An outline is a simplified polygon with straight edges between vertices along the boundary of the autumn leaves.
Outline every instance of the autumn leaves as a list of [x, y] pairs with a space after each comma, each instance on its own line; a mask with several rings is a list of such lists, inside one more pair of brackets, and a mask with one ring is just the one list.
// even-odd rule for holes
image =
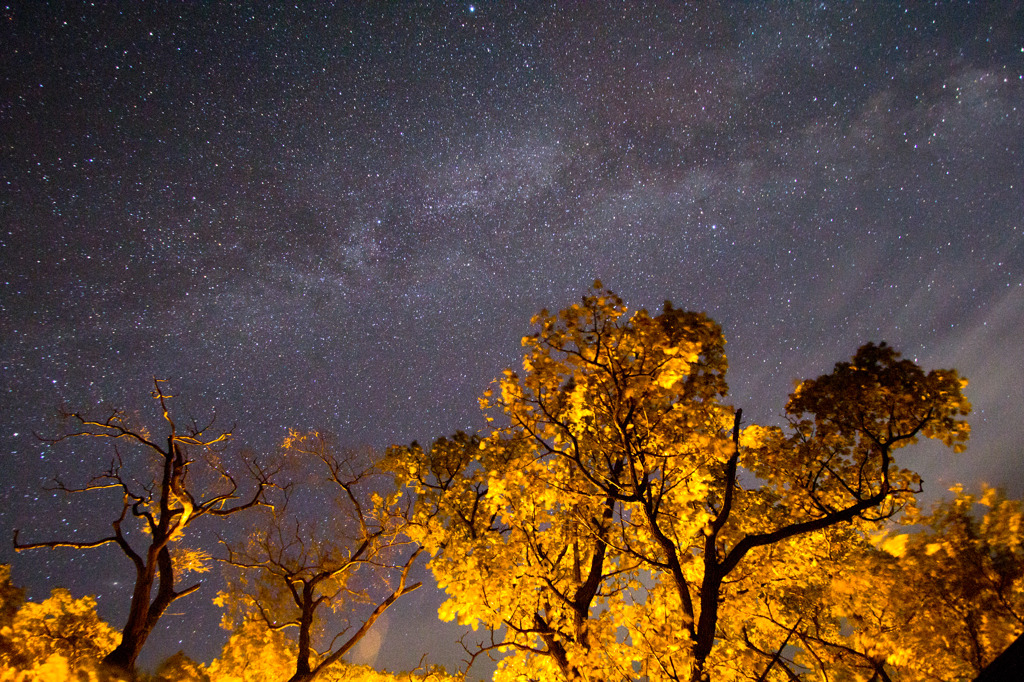
[[[832, 374], [804, 382], [786, 406], [787, 427], [740, 424], [740, 412], [726, 403], [724, 338], [718, 325], [704, 315], [676, 310], [668, 302], [660, 315], [629, 310], [614, 294], [600, 289], [557, 315], [544, 311], [532, 319], [536, 332], [523, 338], [523, 371], [506, 371], [481, 401], [493, 427], [488, 433], [439, 440], [430, 448], [393, 448], [387, 457], [400, 484], [415, 497], [414, 532], [433, 555], [430, 567], [449, 598], [440, 614], [487, 633], [464, 642], [470, 657], [503, 652], [497, 679], [750, 679], [801, 675], [820, 668], [811, 632], [825, 627], [801, 612], [831, 613], [829, 636], [839, 638], [850, 616], [809, 599], [828, 600], [828, 583], [854, 563], [852, 556], [872, 551], [865, 537], [882, 521], [912, 507], [920, 478], [897, 465], [896, 451], [924, 436], [961, 450], [969, 432], [961, 381], [954, 371], [925, 372], [884, 345], [864, 345], [850, 363], [839, 363]], [[797, 595], [808, 598], [795, 611]]]

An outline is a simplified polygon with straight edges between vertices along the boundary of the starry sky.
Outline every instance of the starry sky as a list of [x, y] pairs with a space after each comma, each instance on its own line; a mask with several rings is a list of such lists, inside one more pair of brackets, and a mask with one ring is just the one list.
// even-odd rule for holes
[[[633, 307], [705, 310], [722, 324], [729, 344], [731, 398], [749, 421], [777, 422], [793, 380], [823, 374], [867, 341], [886, 341], [926, 368], [955, 367], [971, 380], [973, 442], [962, 456], [924, 446], [906, 454], [934, 498], [956, 481], [997, 484], [1024, 495], [1024, 80], [1024, 12], [1020, 3], [366, 2], [236, 3], [26, 2], [3, 4], [0, 33], [0, 537], [21, 527], [24, 539], [95, 538], [112, 519], [82, 512], [41, 486], [57, 473], [76, 483], [101, 470], [109, 453], [82, 446], [46, 446], [32, 432], [54, 432], [57, 406], [117, 405], [150, 415], [152, 377], [168, 378], [183, 412], [220, 418], [252, 452], [273, 450], [290, 428], [330, 430], [343, 442], [381, 447], [483, 426], [476, 399], [503, 368], [516, 365], [531, 314], [572, 304], [599, 278]], [[130, 565], [115, 549], [15, 553], [5, 542], [0, 557], [38, 600], [59, 584], [98, 596], [101, 614], [119, 627], [126, 611]], [[436, 625], [437, 591], [421, 589], [380, 624], [381, 647], [360, 654], [380, 666], [411, 669], [426, 651], [434, 662], [454, 663], [459, 627]], [[211, 600], [217, 581], [173, 607], [152, 638], [141, 662], [150, 665], [178, 649], [208, 661], [226, 638]], [[199, 541], [213, 546], [217, 530], [200, 530]]]

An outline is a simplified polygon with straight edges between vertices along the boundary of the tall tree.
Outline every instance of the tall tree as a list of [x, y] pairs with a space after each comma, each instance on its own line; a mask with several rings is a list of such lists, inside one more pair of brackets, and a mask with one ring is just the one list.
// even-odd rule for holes
[[[909, 528], [896, 527], [852, 545], [845, 561], [826, 585], [828, 597], [799, 637], [800, 647], [793, 650], [793, 669], [827, 670], [839, 668], [861, 669], [864, 678], [883, 680], [973, 680], [1024, 631], [1024, 512], [1020, 501], [1007, 499], [1001, 491], [985, 486], [980, 497], [965, 493], [959, 486], [953, 487], [955, 498], [937, 503], [928, 513], [911, 512], [902, 520]], [[778, 620], [794, 617], [791, 609], [800, 602], [792, 602]]]
[[484, 408], [498, 408], [504, 425], [479, 438], [442, 439], [429, 448], [393, 448], [390, 467], [417, 495], [418, 538], [435, 554], [430, 566], [450, 598], [441, 612], [493, 633], [473, 653], [496, 647], [516, 652], [500, 664], [499, 678], [556, 676], [566, 680], [638, 678], [684, 680], [755, 678], [783, 673], [774, 664], [806, 624], [792, 623], [789, 632], [761, 632], [745, 627], [754, 615], [777, 609], [787, 588], [814, 580], [816, 556], [827, 561], [830, 543], [851, 529], [870, 528], [913, 504], [920, 477], [896, 465], [896, 451], [924, 436], [961, 450], [969, 432], [961, 380], [952, 369], [926, 372], [885, 345], [867, 345], [830, 374], [800, 384], [786, 405], [789, 428], [742, 426], [741, 412], [724, 403], [726, 362], [721, 328], [705, 315], [677, 310], [668, 302], [660, 315], [628, 310], [613, 293], [600, 290], [555, 316], [543, 311], [533, 319], [538, 331], [524, 338], [523, 373], [507, 370], [496, 391], [484, 393]]
[[[296, 461], [306, 483], [288, 487], [289, 501], [276, 507], [241, 546], [223, 541], [225, 556], [221, 559], [229, 568], [229, 589], [218, 597], [218, 602], [231, 608], [226, 625], [235, 626], [233, 615], [258, 622], [271, 631], [295, 631], [297, 640], [291, 682], [309, 682], [322, 677], [364, 638], [375, 622], [395, 601], [420, 587], [420, 582], [409, 584], [408, 576], [421, 549], [403, 536], [405, 516], [395, 497], [384, 498], [373, 489], [383, 484], [373, 464], [357, 451], [337, 449], [322, 433], [291, 433], [284, 443], [285, 459]], [[305, 519], [294, 510], [307, 503], [317, 504], [316, 519]], [[327, 616], [333, 613], [343, 623], [331, 629]], [[312, 499], [298, 499], [303, 491]]]
[[[231, 432], [209, 434], [212, 424], [201, 426], [194, 421], [182, 428], [174, 420], [168, 403], [172, 396], [165, 392], [164, 381], [155, 379], [152, 396], [159, 406], [166, 433], [162, 439], [152, 437], [144, 425], [131, 423], [125, 410], [115, 410], [100, 420], [76, 411], [63, 415], [76, 429], [57, 438], [43, 439], [55, 443], [86, 438], [112, 440], [115, 452], [108, 469], [80, 486], [69, 486], [57, 477], [54, 488], [70, 495], [115, 489], [121, 501], [111, 524], [113, 533], [92, 541], [55, 540], [20, 544], [17, 529], [14, 533], [14, 548], [19, 551], [47, 548], [92, 549], [113, 543], [133, 563], [135, 578], [129, 612], [119, 644], [103, 659], [105, 664], [134, 676], [135, 662], [150, 633], [171, 603], [198, 590], [201, 582], [184, 587], [175, 584], [176, 575], [185, 570], [198, 568], [195, 560], [201, 553], [185, 550], [176, 558], [171, 548], [184, 537], [190, 526], [203, 517], [221, 518], [261, 505], [274, 472], [260, 466], [255, 459], [242, 459], [243, 474], [251, 483], [251, 489], [243, 494], [238, 475], [222, 463], [223, 448], [231, 438]], [[131, 528], [142, 531], [131, 535], [135, 544], [128, 537]]]

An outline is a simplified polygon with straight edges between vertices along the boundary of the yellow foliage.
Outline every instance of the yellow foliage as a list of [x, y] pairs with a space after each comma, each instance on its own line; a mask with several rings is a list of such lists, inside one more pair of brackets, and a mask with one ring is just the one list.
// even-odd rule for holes
[[65, 588], [55, 588], [48, 599], [38, 603], [26, 602], [19, 608], [9, 625], [0, 628], [0, 665], [10, 676], [4, 679], [47, 682], [95, 676], [100, 660], [118, 644], [121, 635], [96, 615], [96, 600], [92, 597], [73, 598]]
[[213, 682], [280, 682], [289, 678], [295, 671], [296, 645], [279, 631], [268, 630], [263, 624], [249, 621], [234, 631], [222, 650], [221, 655], [208, 666], [207, 672]]
[[[845, 641], [844, 618], [875, 592], [869, 574], [845, 570], [859, 552], [894, 563], [917, 555], [912, 534], [876, 536], [878, 521], [904, 513], [911, 518], [920, 476], [896, 465], [895, 452], [924, 436], [959, 450], [969, 436], [961, 378], [952, 370], [925, 372], [884, 345], [868, 344], [828, 375], [801, 382], [786, 405], [789, 429], [740, 423], [738, 412], [724, 402], [727, 364], [721, 328], [705, 315], [676, 310], [668, 302], [660, 315], [629, 309], [612, 292], [598, 291], [556, 314], [544, 310], [533, 318], [534, 333], [523, 337], [522, 372], [507, 369], [480, 401], [490, 420], [508, 425], [475, 438], [460, 434], [427, 447], [392, 448], [388, 457], [403, 489], [414, 495], [416, 537], [432, 553], [428, 567], [447, 596], [440, 618], [491, 631], [505, 654], [494, 679], [643, 679], [659, 682], [704, 672], [716, 680], [757, 679], [782, 641], [792, 641], [784, 656], [793, 669], [821, 670], [807, 652], [821, 642], [820, 660], [832, 661], [829, 679], [855, 679], [876, 660], [899, 666], [912, 648], [864, 638], [882, 627], [875, 613]], [[836, 655], [841, 640], [864, 656]], [[784, 679], [782, 661], [770, 679]], [[1021, 522], [1008, 513], [1004, 526]]]
[[208, 552], [200, 548], [191, 548], [178, 545], [174, 545], [171, 549], [172, 558], [176, 571], [176, 579], [182, 578], [189, 573], [204, 573], [209, 571], [212, 559]]
[[[1021, 502], [1007, 500], [1002, 492], [984, 486], [985, 512], [980, 518], [974, 513], [977, 500], [959, 485], [954, 487], [955, 497], [937, 504], [930, 512], [913, 516], [906, 521], [919, 526], [909, 533], [888, 533], [873, 540], [882, 553], [867, 545], [851, 553], [832, 582], [830, 608], [837, 624], [844, 621], [859, 626], [853, 632], [834, 626], [831, 640], [858, 653], [862, 660], [885, 660], [892, 680], [971, 680], [1023, 630], [1018, 617], [1024, 608], [1024, 555], [1021, 551], [1020, 527], [1012, 521], [1020, 514]], [[838, 649], [821, 648], [816, 653], [828, 660]]]
[[896, 535], [887, 536], [880, 542], [880, 548], [884, 551], [896, 557], [901, 557], [906, 553], [907, 545], [909, 538], [909, 534], [898, 534]]

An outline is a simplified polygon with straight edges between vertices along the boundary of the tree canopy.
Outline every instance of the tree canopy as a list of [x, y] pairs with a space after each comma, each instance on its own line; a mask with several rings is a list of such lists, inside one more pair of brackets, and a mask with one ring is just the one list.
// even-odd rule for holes
[[[287, 499], [258, 521], [244, 544], [234, 546], [222, 540], [230, 586], [216, 600], [231, 608], [224, 624], [231, 628], [236, 620], [253, 622], [272, 632], [294, 629], [297, 639], [289, 682], [309, 682], [326, 677], [334, 665], [362, 640], [379, 617], [400, 598], [421, 587], [421, 582], [410, 583], [408, 575], [421, 549], [403, 535], [405, 518], [395, 496], [387, 499], [373, 492], [372, 484], [380, 477], [373, 463], [357, 451], [339, 449], [324, 434], [291, 432], [283, 445], [288, 459], [298, 459], [303, 481], [287, 482]], [[288, 508], [297, 489], [313, 487], [321, 506], [329, 508], [327, 524], [315, 519], [303, 520]], [[325, 612], [333, 612], [341, 622], [329, 629]]]
[[786, 427], [742, 423], [742, 411], [727, 404], [725, 343], [720, 327], [704, 314], [679, 311], [667, 302], [661, 315], [629, 310], [612, 292], [598, 291], [556, 315], [543, 311], [533, 319], [536, 331], [525, 338], [522, 372], [508, 370], [481, 402], [496, 427], [486, 434], [441, 438], [426, 450], [416, 445], [391, 449], [392, 469], [417, 498], [417, 537], [432, 553], [431, 570], [449, 597], [440, 614], [491, 633], [469, 649], [471, 656], [494, 650], [512, 652], [499, 663], [499, 678], [722, 680], [797, 673], [806, 666], [788, 654], [811, 621], [777, 616], [791, 594], [826, 580], [839, 548], [913, 506], [921, 478], [898, 464], [898, 451], [925, 436], [962, 450], [969, 433], [964, 383], [954, 370], [925, 371], [884, 344], [862, 346], [850, 361], [838, 363], [830, 374], [800, 383], [785, 406]]

